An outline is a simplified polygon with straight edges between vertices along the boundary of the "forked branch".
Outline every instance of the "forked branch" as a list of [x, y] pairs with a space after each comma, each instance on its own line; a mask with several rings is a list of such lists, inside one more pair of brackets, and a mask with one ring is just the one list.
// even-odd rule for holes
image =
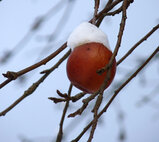
[[60, 53], [67, 47], [67, 43], [64, 43], [61, 47], [47, 57], [42, 60], [41, 61], [26, 68], [17, 72], [9, 71], [5, 74], [2, 75], [8, 79], [6, 80], [2, 83], [0, 85], [0, 89], [4, 87], [6, 85], [13, 80], [14, 80], [23, 75], [26, 74], [26, 73], [31, 71], [43, 65], [44, 65]]

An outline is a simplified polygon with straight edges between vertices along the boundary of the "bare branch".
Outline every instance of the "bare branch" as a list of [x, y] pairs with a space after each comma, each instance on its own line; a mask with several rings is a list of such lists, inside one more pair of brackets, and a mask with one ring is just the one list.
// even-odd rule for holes
[[82, 107], [78, 109], [78, 110], [73, 113], [69, 114], [68, 117], [75, 117], [77, 115], [81, 115], [82, 113], [88, 105], [88, 102], [84, 103], [83, 103]]
[[92, 24], [94, 24], [95, 26], [96, 20], [97, 15], [100, 2], [100, 0], [94, 0], [95, 2], [94, 11], [94, 15], [92, 20]]
[[76, 111], [70, 114], [68, 117], [75, 117], [77, 115], [81, 115], [82, 113], [88, 105], [90, 101], [91, 101], [99, 94], [100, 90], [98, 90], [98, 91], [93, 94], [92, 94], [88, 97], [87, 98], [82, 100], [83, 104], [82, 107], [81, 107]]
[[147, 38], [151, 36], [155, 31], [159, 29], [159, 24], [158, 24], [154, 27], [152, 27], [154, 28], [150, 31], [141, 39], [127, 52], [117, 63], [117, 65], [118, 65], [128, 57], [136, 48], [137, 47], [143, 42], [146, 40], [147, 40]]
[[94, 117], [92, 127], [88, 141], [89, 142], [91, 142], [93, 138], [95, 130], [97, 125], [98, 119], [98, 111], [103, 99], [103, 94], [99, 94], [98, 99], [97, 97], [96, 103], [93, 109], [94, 115]]
[[[42, 60], [41, 61], [26, 68], [17, 72], [10, 72], [10, 71], [5, 74], [2, 75], [4, 76], [9, 79], [7, 79], [7, 80], [0, 84], [0, 89], [6, 85], [13, 80], [14, 80], [20, 76], [26, 74], [26, 73], [35, 69], [41, 66], [42, 65], [44, 65], [60, 53], [67, 47], [67, 43], [64, 43], [61, 47], [47, 57]], [[14, 73], [14, 78], [13, 76]]]
[[124, 0], [122, 7], [123, 8], [122, 17], [120, 25], [120, 29], [119, 30], [117, 42], [112, 56], [108, 65], [107, 65], [103, 68], [97, 71], [100, 75], [101, 74], [107, 70], [109, 69], [107, 68], [111, 68], [113, 62], [117, 54], [120, 47], [120, 46], [122, 39], [123, 34], [126, 22], [127, 17], [126, 14], [127, 0]]
[[65, 93], [66, 94], [62, 94], [59, 90], [57, 90], [57, 94], [61, 97], [63, 98], [48, 97], [50, 98], [47, 98], [51, 100], [55, 102], [53, 103], [66, 102], [68, 100], [73, 101], [71, 102], [75, 102], [82, 98], [85, 94], [86, 96], [86, 93], [84, 92], [79, 93], [74, 96], [70, 97]]
[[38, 81], [34, 83], [25, 91], [23, 95], [12, 104], [10, 106], [4, 110], [5, 111], [0, 112], [0, 116], [3, 116], [7, 113], [12, 109], [23, 100], [34, 92], [38, 87], [48, 76], [48, 75], [56, 69], [69, 55], [71, 51], [70, 49], [55, 65], [49, 69], [49, 71], [42, 76]]
[[88, 93], [82, 92], [80, 93], [79, 93], [76, 95], [71, 97], [72, 102], [76, 102], [77, 101], [87, 94]]
[[[121, 90], [133, 79], [134, 79], [135, 76], [147, 65], [150, 61], [159, 51], [159, 45], [156, 49], [143, 64], [129, 77], [120, 87], [116, 90], [114, 94], [106, 105], [100, 112], [97, 117], [98, 117], [98, 120], [104, 112], [106, 112], [110, 105]], [[91, 126], [93, 124], [94, 120], [92, 120], [83, 130], [75, 139], [70, 142], [76, 142], [80, 140], [80, 139]]]
[[[59, 131], [57, 137], [56, 142], [61, 142], [63, 135], [63, 125], [66, 114], [67, 110], [69, 106], [69, 100], [67, 100], [64, 108], [63, 113], [61, 118]], [[68, 97], [72, 96], [71, 95], [72, 87], [73, 87], [71, 83], [68, 91]]]
[[159, 45], [154, 52], [148, 57], [150, 58], [147, 58], [147, 60], [133, 73], [121, 86], [117, 89], [112, 97], [105, 107], [105, 108], [102, 112], [101, 110], [101, 114], [103, 112], [104, 113], [115, 98], [117, 95], [129, 82], [142, 70], [150, 61], [159, 51]]
[[98, 21], [97, 21], [96, 25], [98, 28], [106, 15], [103, 15], [112, 9], [121, 2], [123, 1], [121, 0], [115, 0], [114, 2], [111, 0], [109, 0], [107, 4], [106, 5], [103, 10], [98, 13], [97, 16], [96, 15]]

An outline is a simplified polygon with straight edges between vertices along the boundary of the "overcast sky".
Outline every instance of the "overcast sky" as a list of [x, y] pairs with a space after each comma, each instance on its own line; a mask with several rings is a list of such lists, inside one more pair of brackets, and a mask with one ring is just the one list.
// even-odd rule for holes
[[[27, 34], [29, 38], [25, 39], [29, 42], [20, 45], [18, 51], [6, 64], [0, 64], [0, 74], [4, 73], [9, 70], [14, 71], [20, 70], [32, 64], [56, 50], [61, 45], [66, 41], [69, 34], [77, 25], [84, 21], [89, 21], [93, 14], [93, 9], [94, 5], [92, 0], [76, 0], [69, 5], [67, 0], [63, 0], [63, 5], [58, 7], [59, 0], [52, 1], [48, 0], [2, 0], [0, 3], [0, 55], [1, 58], [6, 52], [12, 50]], [[159, 84], [159, 68], [158, 61], [150, 63], [141, 75], [135, 78], [129, 85], [120, 92], [118, 96], [99, 122], [99, 127], [97, 127], [93, 141], [106, 142], [104, 141], [114, 142], [118, 142], [119, 132], [123, 130], [126, 137], [125, 142], [159, 142], [159, 112], [158, 108], [159, 104], [159, 90], [154, 90]], [[53, 96], [57, 96], [56, 89], [58, 89], [62, 92], [67, 92], [69, 85], [65, 69], [66, 65], [66, 60], [61, 66], [46, 79], [34, 93], [23, 101], [3, 117], [0, 117], [0, 142], [20, 142], [25, 138], [34, 142], [49, 142], [56, 137], [58, 130], [59, 123], [64, 104], [54, 104], [47, 98]], [[127, 15], [127, 20], [121, 48], [116, 59], [120, 59], [130, 48], [159, 22], [159, 0], [134, 0], [134, 3], [128, 8]], [[139, 46], [131, 56], [119, 66], [116, 77], [111, 87], [107, 90], [105, 95], [108, 95], [113, 87], [120, 81], [120, 84], [127, 77], [127, 73], [132, 73], [138, 66], [141, 60], [147, 58], [155, 49], [159, 44], [159, 31], [157, 31], [149, 39]], [[0, 90], [0, 111], [6, 108], [16, 99], [21, 96], [26, 89], [41, 76], [39, 72], [54, 65], [58, 60], [68, 49], [67, 49], [46, 65], [36, 70], [26, 74], [24, 82], [19, 80], [12, 82]], [[92, 102], [89, 109], [83, 115], [73, 119], [66, 119], [64, 131], [67, 134], [64, 141], [67, 142], [76, 137], [87, 123], [92, 119], [93, 115], [90, 111], [93, 106], [94, 102]], [[115, 46], [121, 17], [121, 14], [111, 17], [106, 17], [100, 27], [108, 36], [110, 45], [113, 51]], [[30, 28], [37, 17], [43, 16], [50, 9], [56, 5], [56, 9], [49, 15], [38, 31], [30, 32]], [[137, 105], [145, 95], [154, 99], [146, 104]], [[78, 103], [72, 103], [69, 110], [69, 114], [81, 106], [81, 101]], [[48, 44], [47, 37], [52, 33], [56, 33], [57, 38]], [[120, 123], [118, 115], [124, 113], [124, 120]], [[87, 141], [88, 133], [80, 140], [82, 142]], [[73, 88], [73, 94], [79, 93], [79, 89]], [[5, 80], [1, 74], [0, 79], [0, 83]], [[101, 0], [101, 9], [105, 1]], [[64, 12], [68, 18], [63, 18]], [[107, 102], [107, 96], [104, 97]]]

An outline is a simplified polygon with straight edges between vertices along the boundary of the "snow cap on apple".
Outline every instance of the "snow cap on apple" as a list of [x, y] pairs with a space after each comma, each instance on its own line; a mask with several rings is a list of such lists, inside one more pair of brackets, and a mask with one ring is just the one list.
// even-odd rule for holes
[[[107, 75], [107, 70], [103, 73], [99, 75], [97, 71], [106, 66], [109, 62], [112, 55], [106, 34], [99, 29], [99, 28], [92, 24], [87, 22], [84, 22], [78, 26], [70, 35], [67, 42], [67, 46], [71, 48], [73, 50], [72, 51], [67, 61], [67, 75], [72, 84], [79, 89], [85, 92], [90, 94], [94, 93], [99, 90], [105, 79]], [[110, 85], [113, 80], [114, 77], [116, 72], [116, 60], [114, 59], [111, 70], [109, 78], [104, 88], [105, 89]]]
[[83, 44], [88, 43], [95, 42], [100, 43], [102, 44], [110, 50], [111, 50], [109, 44], [107, 36], [104, 32], [94, 25], [90, 23], [86, 22], [84, 22], [80, 24], [70, 35], [67, 41], [67, 46], [71, 48], [72, 50], [76, 47]]

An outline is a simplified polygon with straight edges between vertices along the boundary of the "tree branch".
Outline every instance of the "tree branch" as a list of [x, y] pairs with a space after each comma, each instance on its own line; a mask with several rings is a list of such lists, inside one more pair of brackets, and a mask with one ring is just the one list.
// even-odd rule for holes
[[120, 25], [120, 29], [119, 30], [117, 42], [112, 56], [108, 65], [107, 65], [103, 68], [97, 71], [100, 75], [101, 74], [107, 70], [111, 67], [114, 60], [117, 54], [120, 47], [121, 41], [122, 41], [123, 33], [125, 26], [127, 17], [126, 13], [127, 5], [127, 0], [124, 0], [122, 7], [123, 11], [122, 13], [122, 17]]
[[97, 21], [96, 25], [98, 28], [106, 15], [103, 15], [112, 9], [122, 1], [123, 0], [115, 0], [114, 2], [111, 0], [109, 0], [103, 10], [98, 13], [97, 18], [98, 21]]
[[152, 27], [154, 28], [150, 31], [141, 39], [127, 52], [117, 63], [117, 65], [118, 65], [128, 57], [136, 48], [137, 47], [143, 42], [146, 40], [147, 40], [147, 38], [151, 36], [158, 28], [159, 30], [159, 24], [158, 24], [154, 27]]
[[37, 81], [30, 86], [24, 93], [21, 97], [16, 100], [16, 101], [3, 111], [1, 113], [0, 111], [0, 116], [3, 116], [7, 113], [12, 109], [23, 100], [34, 92], [43, 81], [47, 78], [49, 74], [57, 68], [69, 55], [71, 51], [70, 49], [55, 65], [48, 70], [48, 72], [47, 72]]
[[93, 138], [95, 130], [97, 125], [98, 119], [98, 111], [103, 99], [103, 93], [101, 93], [100, 95], [99, 93], [98, 99], [97, 97], [96, 103], [92, 111], [94, 112], [94, 117], [92, 127], [89, 138], [87, 142], [91, 142]]
[[19, 76], [26, 74], [26, 73], [35, 69], [41, 66], [42, 65], [44, 65], [56, 56], [67, 47], [67, 43], [64, 43], [61, 47], [47, 57], [42, 60], [41, 61], [26, 68], [17, 72], [13, 72], [9, 71], [5, 74], [2, 75], [7, 78], [8, 78], [8, 79], [4, 81], [4, 82], [0, 84], [0, 89], [4, 87], [6, 85], [13, 80], [17, 79]]
[[94, 24], [95, 26], [96, 20], [97, 15], [100, 2], [100, 0], [94, 0], [95, 2], [94, 11], [94, 15], [92, 20], [92, 24]]
[[[106, 112], [110, 105], [116, 97], [121, 90], [133, 79], [134, 79], [135, 76], [147, 65], [150, 61], [159, 51], [159, 45], [156, 49], [143, 64], [129, 77], [120, 87], [116, 90], [114, 94], [109, 101], [105, 106], [100, 112], [97, 117], [98, 117], [98, 120], [104, 112]], [[75, 139], [70, 142], [76, 142], [80, 140], [80, 139], [91, 126], [93, 124], [94, 120], [92, 120], [83, 130]]]
[[[59, 131], [57, 137], [56, 142], [61, 142], [62, 141], [63, 133], [63, 125], [66, 114], [67, 110], [69, 106], [69, 100], [67, 100], [64, 108], [63, 113], [61, 118]], [[72, 87], [73, 87], [71, 83], [68, 91], [68, 97], [72, 96], [71, 95]]]

